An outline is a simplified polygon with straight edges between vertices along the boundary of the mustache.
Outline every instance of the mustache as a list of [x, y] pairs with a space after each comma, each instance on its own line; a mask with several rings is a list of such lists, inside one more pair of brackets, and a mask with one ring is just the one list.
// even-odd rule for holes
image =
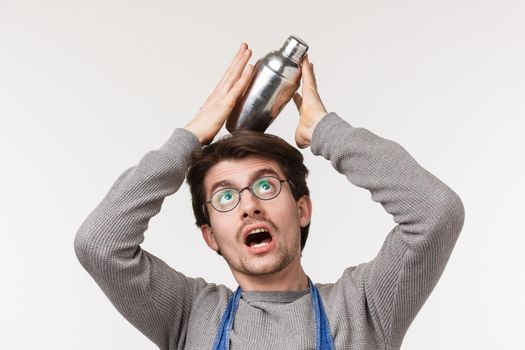
[[270, 219], [264, 219], [262, 220], [251, 220], [244, 222], [238, 230], [237, 233], [236, 237], [237, 239], [241, 239], [242, 237], [242, 233], [246, 227], [254, 224], [258, 224], [262, 223], [266, 225], [270, 228], [272, 236], [273, 232], [277, 230], [277, 225]]

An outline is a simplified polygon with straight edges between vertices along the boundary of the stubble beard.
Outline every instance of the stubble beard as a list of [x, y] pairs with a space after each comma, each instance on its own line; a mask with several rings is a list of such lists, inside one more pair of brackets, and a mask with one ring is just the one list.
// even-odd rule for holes
[[268, 257], [244, 256], [239, 260], [225, 256], [224, 257], [231, 270], [253, 277], [260, 277], [277, 273], [281, 271], [291, 263], [296, 258], [297, 252], [299, 249], [299, 244], [295, 244], [289, 249], [283, 247], [275, 253], [271, 252], [268, 254], [275, 255], [275, 257], [269, 257], [273, 260], [268, 264], [267, 262], [261, 265], [260, 261]]

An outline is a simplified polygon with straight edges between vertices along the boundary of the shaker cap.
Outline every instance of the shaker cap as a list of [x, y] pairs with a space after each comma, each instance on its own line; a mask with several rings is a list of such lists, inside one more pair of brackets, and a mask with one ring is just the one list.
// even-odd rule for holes
[[308, 45], [304, 41], [299, 38], [295, 36], [290, 36], [286, 41], [280, 50], [283, 54], [289, 57], [293, 62], [299, 63], [302, 59], [306, 53], [308, 49]]

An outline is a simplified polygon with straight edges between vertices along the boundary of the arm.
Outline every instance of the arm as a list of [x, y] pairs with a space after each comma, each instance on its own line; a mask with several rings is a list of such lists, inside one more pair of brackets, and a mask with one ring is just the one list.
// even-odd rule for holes
[[[370, 191], [374, 201], [379, 202], [398, 224], [390, 232], [378, 254], [371, 262], [363, 266], [363, 272], [352, 277], [356, 285], [363, 290], [373, 323], [384, 343], [396, 347], [400, 345], [408, 327], [436, 284], [447, 262], [464, 222], [464, 209], [460, 198], [447, 186], [423, 168], [397, 143], [380, 137], [363, 128], [354, 128], [333, 113], [327, 114], [318, 94], [312, 65], [306, 59], [303, 63], [303, 97], [298, 94], [293, 98], [302, 117], [296, 132], [296, 142], [302, 148], [312, 145], [312, 152], [329, 160], [337, 171], [345, 175], [351, 183]], [[353, 270], [349, 269], [345, 273], [351, 274]]]
[[176, 129], [170, 137], [159, 149], [147, 153], [136, 166], [130, 168], [120, 175], [102, 201], [87, 218], [77, 232], [74, 244], [78, 259], [99, 285], [114, 305], [124, 317], [162, 349], [167, 349], [173, 344], [183, 344], [193, 301], [198, 292], [208, 284], [204, 280], [189, 278], [171, 268], [161, 260], [140, 247], [150, 219], [160, 211], [164, 198], [176, 192], [182, 183], [190, 163], [192, 152], [213, 139], [231, 111], [237, 98], [247, 85], [253, 67], [247, 64], [252, 51], [243, 43], [219, 84], [193, 119], [184, 129]]
[[[312, 152], [329, 160], [337, 171], [345, 175], [350, 182], [371, 192], [372, 200], [379, 202], [398, 224], [391, 230], [377, 256], [369, 263], [364, 266], [363, 273], [352, 276], [355, 282], [364, 292], [373, 322], [385, 344], [396, 347], [400, 346], [407, 329], [434, 287], [442, 273], [463, 225], [464, 209], [460, 198], [446, 185], [419, 165], [399, 144], [380, 137], [363, 128], [355, 128], [331, 112], [321, 120], [314, 131], [312, 145]], [[353, 273], [350, 268], [346, 273]]]
[[96, 281], [114, 305], [124, 317], [161, 348], [168, 348], [169, 338], [180, 339], [190, 311], [193, 297], [206, 283], [200, 279], [189, 279], [172, 269], [161, 260], [140, 248], [149, 220], [159, 212], [165, 197], [172, 194], [180, 187], [189, 164], [191, 153], [199, 145], [195, 136], [183, 129], [176, 129], [164, 145], [159, 150], [148, 152], [137, 165], [127, 170], [118, 178], [102, 201], [81, 225], [75, 238], [75, 251], [80, 262]]

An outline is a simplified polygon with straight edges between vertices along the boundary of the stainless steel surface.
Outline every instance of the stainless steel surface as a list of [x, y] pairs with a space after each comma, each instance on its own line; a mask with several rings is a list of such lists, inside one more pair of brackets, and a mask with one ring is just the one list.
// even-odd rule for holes
[[308, 50], [308, 45], [298, 37], [290, 36], [280, 50], [271, 52], [257, 61], [251, 81], [244, 94], [240, 97], [230, 115], [226, 124], [227, 130], [231, 132], [239, 130], [251, 130], [264, 132], [290, 100], [300, 85], [301, 71], [300, 62]]

